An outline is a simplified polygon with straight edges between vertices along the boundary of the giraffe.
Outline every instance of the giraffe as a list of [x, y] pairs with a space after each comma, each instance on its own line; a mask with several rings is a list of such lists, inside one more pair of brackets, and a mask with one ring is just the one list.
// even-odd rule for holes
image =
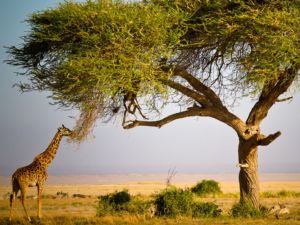
[[33, 162], [29, 165], [18, 169], [12, 176], [12, 185], [13, 193], [10, 199], [10, 213], [9, 220], [11, 220], [12, 213], [13, 207], [14, 202], [19, 190], [21, 190], [21, 197], [20, 201], [23, 206], [29, 221], [31, 220], [27, 211], [25, 203], [27, 188], [37, 186], [38, 196], [38, 218], [41, 218], [41, 206], [42, 202], [41, 201], [43, 185], [46, 180], [48, 176], [46, 172], [47, 168], [55, 156], [61, 140], [63, 136], [69, 136], [74, 133], [67, 128], [62, 125], [62, 127], [59, 127], [57, 132], [52, 141], [46, 150], [42, 153], [34, 158]]

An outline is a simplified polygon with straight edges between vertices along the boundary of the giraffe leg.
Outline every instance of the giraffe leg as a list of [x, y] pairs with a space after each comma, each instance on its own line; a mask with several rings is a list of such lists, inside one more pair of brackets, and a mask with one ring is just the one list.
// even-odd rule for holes
[[13, 182], [13, 193], [10, 198], [10, 213], [9, 220], [11, 221], [12, 214], [14, 202], [17, 195], [20, 189], [18, 184], [15, 182]]
[[38, 192], [38, 201], [37, 199], [38, 205], [38, 218], [40, 219], [42, 218], [41, 214], [42, 198], [42, 194], [43, 184], [39, 183], [37, 186]]
[[26, 198], [26, 196], [27, 188], [29, 187], [25, 186], [21, 186], [21, 201], [20, 199], [22, 206], [23, 204], [23, 207], [27, 216], [29, 221], [31, 221], [31, 220], [28, 213], [25, 202]]

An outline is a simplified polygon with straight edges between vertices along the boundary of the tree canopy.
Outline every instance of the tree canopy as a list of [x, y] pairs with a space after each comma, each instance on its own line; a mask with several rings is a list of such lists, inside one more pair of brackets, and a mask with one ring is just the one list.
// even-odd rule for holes
[[[83, 141], [92, 131], [97, 120], [107, 121], [119, 115], [123, 118], [123, 128], [128, 129], [139, 125], [160, 127], [173, 120], [190, 116], [211, 116], [231, 126], [241, 135], [251, 126], [256, 126], [266, 117], [268, 109], [277, 101], [279, 96], [287, 91], [294, 82], [296, 89], [300, 66], [300, 1], [262, 0], [145, 0], [141, 2], [128, 2], [113, 0], [97, 0], [80, 3], [65, 1], [55, 7], [33, 13], [25, 21], [30, 24], [31, 29], [23, 38], [23, 43], [19, 46], [7, 47], [11, 58], [5, 62], [23, 69], [19, 74], [29, 77], [29, 84], [15, 84], [23, 91], [44, 90], [51, 91], [54, 103], [65, 109], [74, 107], [79, 109], [81, 114], [77, 121], [75, 129], [75, 141]], [[232, 106], [236, 99], [249, 95], [256, 96], [259, 100], [250, 114], [246, 124], [236, 126], [238, 118], [228, 112], [226, 106]], [[186, 109], [159, 121], [148, 121], [143, 111], [160, 112], [164, 105], [174, 102]], [[145, 121], [127, 121], [128, 113], [142, 116]], [[224, 113], [218, 114], [218, 109]]]

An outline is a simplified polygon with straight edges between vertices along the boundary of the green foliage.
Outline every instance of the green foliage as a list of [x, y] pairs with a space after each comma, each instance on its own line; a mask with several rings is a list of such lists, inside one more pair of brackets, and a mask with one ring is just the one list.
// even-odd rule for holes
[[246, 199], [244, 199], [239, 202], [234, 204], [231, 209], [230, 212], [231, 215], [235, 218], [239, 218], [241, 217], [245, 218], [254, 217], [252, 218], [263, 217], [267, 212], [267, 211], [254, 208], [251, 203], [250, 200]]
[[131, 199], [131, 198], [130, 194], [129, 194], [127, 189], [123, 189], [125, 190], [119, 192], [117, 191], [116, 191], [112, 194], [102, 197], [102, 199], [110, 200], [109, 201], [109, 202], [117, 205], [121, 205], [130, 201]]
[[130, 94], [137, 105], [137, 100], [135, 96], [142, 97], [154, 95], [166, 98], [167, 87], [160, 82], [170, 77], [170, 73], [161, 71], [161, 61], [174, 56], [176, 52], [176, 47], [179, 43], [179, 39], [186, 30], [172, 27], [177, 26], [185, 20], [185, 13], [174, 11], [169, 13], [159, 6], [150, 3], [146, 5], [135, 2], [127, 2], [120, 0], [100, 0], [92, 1], [88, 0], [84, 2], [64, 1], [55, 7], [33, 13], [25, 21], [30, 24], [31, 30], [22, 38], [24, 42], [19, 47], [11, 46], [7, 52], [14, 58], [5, 62], [9, 64], [25, 69], [25, 71], [18, 74], [29, 76], [30, 84], [16, 84], [22, 91], [45, 90], [52, 92], [51, 99], [62, 108], [74, 107], [81, 110], [81, 118], [77, 120], [73, 141], [82, 142], [92, 132], [96, 119], [110, 120], [112, 116], [123, 115], [123, 111], [118, 109], [123, 106], [124, 95]]
[[[190, 61], [191, 67], [197, 64], [201, 66], [211, 66], [207, 63], [207, 59], [201, 59], [202, 56], [213, 60], [211, 69], [216, 69], [227, 60], [231, 60], [232, 69], [231, 74], [235, 74], [247, 83], [243, 83], [244, 89], [251, 88], [253, 94], [257, 94], [262, 88], [263, 84], [268, 83], [273, 79], [278, 77], [282, 71], [288, 68], [296, 69], [298, 75], [300, 59], [297, 55], [299, 56], [300, 50], [300, 20], [299, 16], [300, 10], [300, 5], [297, 0], [287, 1], [274, 0], [266, 1], [244, 1], [220, 0], [206, 1], [190, 0], [186, 1], [180, 0], [149, 0], [166, 8], [175, 8], [193, 14], [182, 26], [188, 31], [181, 38], [182, 42], [187, 41], [186, 46], [191, 47], [186, 50], [190, 53], [184, 59], [185, 64]], [[216, 55], [211, 51], [212, 47], [221, 57], [212, 58]], [[201, 49], [196, 52], [191, 51], [192, 45]], [[287, 81], [291, 77], [286, 77]]]
[[147, 200], [146, 201], [140, 198], [140, 196], [131, 196], [128, 192], [128, 190], [124, 189], [124, 190], [119, 192], [117, 191], [114, 192], [104, 196], [101, 196], [100, 199], [99, 204], [97, 208], [97, 215], [100, 217], [107, 215], [121, 215], [125, 212], [127, 212], [131, 214], [145, 214], [151, 205], [151, 201]]
[[173, 218], [180, 216], [203, 217], [215, 217], [219, 215], [220, 211], [215, 203], [206, 202], [195, 202], [193, 198], [193, 193], [188, 189], [184, 190], [170, 185], [165, 189], [164, 189], [159, 192], [152, 195], [153, 200], [145, 200], [140, 197], [142, 196], [131, 196], [126, 189], [120, 192], [116, 191], [113, 193], [100, 197], [100, 201], [97, 210], [97, 214], [100, 218], [106, 215], [115, 215], [119, 216], [127, 213], [135, 215], [140, 214], [146, 214], [148, 215], [150, 207], [155, 206], [156, 215], [161, 216], [165, 216]]
[[205, 217], [203, 218], [212, 217], [216, 217], [220, 215], [221, 211], [221, 210], [217, 208], [220, 207], [213, 202], [194, 202], [193, 207], [193, 217]]
[[98, 101], [124, 93], [131, 92], [143, 94], [151, 92], [151, 88], [164, 89], [158, 81], [161, 77], [157, 70], [158, 66], [157, 59], [167, 58], [173, 55], [172, 50], [173, 44], [177, 42], [183, 31], [177, 30], [169, 31], [171, 27], [181, 21], [183, 16], [179, 13], [167, 14], [160, 7], [150, 4], [146, 6], [142, 4], [117, 0], [97, 0], [80, 3], [69, 1], [65, 1], [56, 7], [32, 13], [26, 21], [31, 25], [31, 31], [23, 38], [25, 42], [19, 50], [12, 46], [8, 52], [17, 56], [14, 60], [8, 62], [13, 65], [24, 67], [28, 69], [25, 74], [31, 76], [32, 86], [20, 86], [25, 90], [37, 88], [54, 91], [52, 97], [64, 106], [73, 105], [80, 107], [91, 107], [89, 97], [96, 95]]
[[197, 183], [193, 188], [192, 186], [191, 191], [197, 195], [197, 196], [202, 197], [206, 197], [222, 195], [223, 194], [220, 188], [219, 183], [213, 180], [202, 180], [201, 182], [197, 182]]
[[[216, 92], [222, 100], [257, 94], [267, 85], [274, 86], [280, 79], [280, 85], [287, 83], [288, 87], [294, 82], [296, 89], [300, 67], [300, 5], [298, 0], [283, 1], [279, 0], [261, 1], [253, 1], [213, 0], [209, 1], [193, 0], [145, 0], [141, 2], [127, 2], [120, 0], [88, 0], [84, 3], [65, 1], [55, 7], [33, 13], [26, 20], [32, 29], [22, 38], [24, 42], [18, 47], [9, 47], [7, 51], [11, 57], [6, 63], [26, 70], [19, 74], [29, 76], [29, 84], [15, 84], [23, 91], [51, 91], [54, 103], [65, 109], [72, 107], [80, 109], [81, 113], [74, 130], [76, 141], [81, 142], [91, 133], [97, 120], [108, 121], [115, 116], [124, 114], [126, 101], [130, 102], [130, 107], [142, 104], [151, 112], [159, 112], [168, 103], [175, 102], [182, 106], [190, 106], [195, 99], [184, 90], [190, 87], [184, 79], [178, 79], [178, 74], [174, 75], [174, 69], [179, 68], [195, 77]], [[140, 111], [135, 107], [131, 114]]]
[[154, 204], [155, 204], [157, 209], [157, 213], [160, 215], [166, 215], [172, 217], [174, 217], [182, 215], [190, 215], [190, 217], [193, 213], [193, 195], [191, 191], [189, 189], [185, 190], [169, 185], [167, 188], [162, 190], [158, 193], [153, 195], [154, 199], [155, 199]]
[[169, 185], [167, 188], [162, 190], [158, 193], [152, 195], [154, 199], [154, 203], [156, 207], [157, 214], [161, 216], [166, 216], [174, 218], [180, 216], [204, 217], [214, 217], [219, 214], [218, 207], [215, 203], [195, 202], [193, 198], [193, 194], [190, 189], [183, 190], [174, 186]]

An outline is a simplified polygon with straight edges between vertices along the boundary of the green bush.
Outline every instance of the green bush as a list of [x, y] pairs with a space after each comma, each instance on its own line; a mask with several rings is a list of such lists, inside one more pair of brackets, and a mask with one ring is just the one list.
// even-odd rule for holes
[[117, 191], [114, 192], [104, 196], [100, 196], [100, 200], [99, 204], [97, 208], [97, 215], [101, 217], [107, 215], [107, 214], [114, 215], [122, 215], [122, 213], [127, 212], [131, 214], [142, 214], [147, 213], [147, 212], [151, 205], [151, 201], [147, 200], [146, 201], [141, 199], [140, 196], [131, 196], [128, 192], [128, 190], [124, 189], [124, 190], [119, 192]]
[[222, 210], [218, 209], [218, 205], [217, 205], [213, 202], [195, 202], [193, 206], [193, 217], [216, 217], [220, 215], [221, 211]]
[[125, 190], [118, 192], [119, 191], [115, 191], [113, 194], [108, 195], [105, 197], [103, 197], [108, 199], [110, 203], [113, 203], [117, 205], [121, 205], [130, 201], [131, 199], [131, 198], [130, 194], [129, 194], [127, 189], [123, 189]]
[[107, 215], [115, 215], [120, 216], [124, 214], [124, 212], [131, 214], [147, 214], [150, 207], [155, 205], [156, 209], [156, 215], [161, 216], [166, 216], [174, 218], [180, 216], [203, 217], [215, 217], [219, 215], [220, 211], [215, 203], [195, 202], [193, 198], [193, 194], [190, 189], [183, 190], [170, 185], [165, 189], [151, 196], [155, 199], [153, 200], [146, 200], [142, 199], [140, 195], [136, 196], [131, 196], [126, 189], [120, 192], [116, 191], [107, 195], [99, 197], [100, 201], [97, 207], [97, 215], [100, 217]]
[[193, 213], [192, 203], [194, 202], [192, 193], [189, 189], [185, 190], [170, 185], [165, 189], [161, 190], [159, 193], [151, 195], [155, 198], [154, 203], [156, 206], [156, 208], [158, 215], [166, 215], [171, 217], [175, 217], [181, 215], [187, 215], [191, 216]]
[[220, 188], [219, 183], [213, 180], [202, 180], [202, 182], [197, 182], [197, 184], [193, 187], [191, 188], [192, 192], [201, 197], [207, 197], [219, 195], [223, 194]]
[[245, 200], [241, 200], [240, 202], [234, 204], [231, 209], [230, 212], [230, 213], [234, 218], [238, 218], [242, 217], [245, 218], [254, 217], [252, 218], [263, 217], [267, 212], [267, 211], [254, 208], [251, 203], [250, 200], [246, 199]]
[[158, 215], [172, 217], [172, 218], [180, 216], [205, 217], [213, 217], [219, 215], [218, 207], [215, 203], [211, 203], [195, 202], [193, 198], [193, 192], [189, 189], [184, 190], [173, 186], [168, 186], [166, 189], [162, 190], [158, 193], [152, 195], [154, 198], [154, 203], [156, 207], [157, 213]]

